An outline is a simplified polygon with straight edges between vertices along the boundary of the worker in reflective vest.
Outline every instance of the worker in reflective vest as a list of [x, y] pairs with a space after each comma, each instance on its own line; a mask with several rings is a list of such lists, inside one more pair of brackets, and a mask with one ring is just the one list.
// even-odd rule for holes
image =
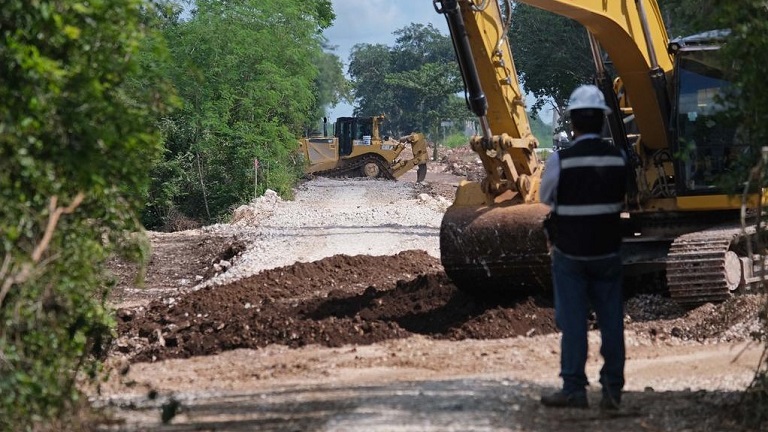
[[603, 397], [599, 406], [604, 409], [619, 409], [624, 382], [625, 347], [623, 329], [622, 266], [620, 252], [622, 238], [620, 216], [624, 203], [626, 188], [626, 158], [621, 150], [601, 138], [605, 115], [611, 114], [602, 92], [592, 84], [576, 88], [572, 94], [566, 111], [570, 116], [574, 139], [568, 147], [552, 155], [547, 162], [540, 190], [541, 201], [551, 207], [551, 213], [547, 233], [551, 244], [552, 270], [554, 289], [556, 322], [562, 333], [560, 375], [563, 381], [562, 389], [540, 399], [545, 406], [587, 408], [588, 404], [586, 389], [588, 382], [585, 372], [588, 346], [587, 336], [590, 308], [595, 311], [602, 338], [601, 353], [605, 362], [599, 374]]

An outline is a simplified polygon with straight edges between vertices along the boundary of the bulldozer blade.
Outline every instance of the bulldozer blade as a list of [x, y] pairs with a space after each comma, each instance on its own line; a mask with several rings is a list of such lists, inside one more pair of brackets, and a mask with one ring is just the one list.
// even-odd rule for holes
[[440, 240], [441, 261], [447, 274], [459, 289], [473, 296], [491, 296], [551, 291], [550, 259], [546, 238], [543, 228], [543, 221], [549, 211], [548, 207], [542, 204], [518, 204], [514, 205], [476, 206], [451, 206], [446, 212], [441, 223]]
[[425, 164], [419, 164], [417, 168], [417, 182], [420, 183], [424, 181], [426, 177], [427, 169], [427, 165]]

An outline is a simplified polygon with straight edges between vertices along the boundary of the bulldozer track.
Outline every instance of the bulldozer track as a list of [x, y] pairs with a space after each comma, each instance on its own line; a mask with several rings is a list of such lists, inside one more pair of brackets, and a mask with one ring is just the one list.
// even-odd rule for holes
[[360, 173], [364, 165], [370, 162], [376, 163], [379, 167], [380, 173], [378, 177], [390, 180], [396, 180], [390, 169], [382, 158], [375, 155], [364, 155], [353, 159], [346, 160], [344, 165], [330, 170], [320, 171], [313, 174], [317, 176], [336, 177], [365, 177]]
[[745, 235], [740, 227], [728, 226], [689, 233], [676, 238], [672, 244], [667, 258], [666, 271], [667, 284], [670, 295], [675, 301], [684, 306], [695, 306], [710, 302], [721, 302], [731, 297], [740, 284], [740, 263], [736, 254], [731, 251], [732, 245]]

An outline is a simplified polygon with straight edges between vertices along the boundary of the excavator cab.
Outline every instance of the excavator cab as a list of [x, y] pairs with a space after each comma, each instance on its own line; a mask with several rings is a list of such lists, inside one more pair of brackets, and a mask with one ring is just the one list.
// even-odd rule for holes
[[719, 187], [721, 177], [726, 174], [744, 148], [744, 144], [738, 142], [736, 135], [737, 127], [722, 114], [728, 106], [724, 102], [731, 83], [725, 79], [718, 55], [718, 39], [710, 37], [693, 36], [670, 42], [670, 48], [675, 57], [675, 98], [672, 119], [673, 145], [680, 156], [677, 161], [675, 183], [678, 196], [689, 196], [728, 193]]

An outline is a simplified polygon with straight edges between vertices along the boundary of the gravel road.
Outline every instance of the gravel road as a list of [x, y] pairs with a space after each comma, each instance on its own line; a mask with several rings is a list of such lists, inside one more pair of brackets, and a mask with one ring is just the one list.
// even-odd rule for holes
[[204, 228], [205, 231], [222, 235], [234, 235], [248, 240], [249, 248], [228, 271], [202, 285], [219, 285], [249, 276], [264, 270], [293, 264], [297, 262], [310, 262], [338, 254], [355, 255], [393, 255], [401, 251], [417, 249], [439, 258], [439, 229], [443, 213], [451, 203], [444, 197], [415, 192], [413, 182], [369, 181], [362, 179], [335, 180], [320, 177], [303, 184], [296, 189], [294, 201], [283, 201], [272, 190], [248, 205], [238, 208], [234, 213], [233, 223], [216, 225]]
[[[559, 334], [529, 334], [500, 338], [463, 337], [459, 340], [407, 331], [397, 325], [418, 312], [406, 309], [398, 322], [378, 316], [376, 324], [400, 336], [369, 343], [340, 345], [272, 343], [253, 349], [218, 350], [195, 357], [132, 363], [130, 355], [149, 344], [164, 350], [175, 328], [171, 313], [193, 294], [210, 292], [213, 297], [243, 309], [245, 300], [214, 297], [217, 291], [248, 280], [260, 282], [263, 288], [282, 289], [272, 268], [299, 275], [312, 268], [290, 269], [297, 262], [320, 262], [318, 275], [335, 275], [322, 261], [340, 254], [390, 257], [407, 250], [425, 251], [431, 257], [439, 258], [439, 225], [458, 177], [445, 175], [439, 185], [418, 185], [411, 181], [383, 181], [315, 179], [299, 186], [294, 200], [284, 201], [271, 192], [234, 212], [232, 222], [185, 232], [151, 235], [155, 256], [150, 264], [148, 292], [128, 286], [118, 290], [118, 304], [131, 306], [118, 314], [124, 325], [152, 310], [158, 318], [156, 330], [127, 334], [118, 340], [105, 366], [110, 378], [88, 392], [95, 405], [106, 408], [116, 419], [101, 430], [122, 430], [407, 431], [666, 431], [749, 430], [733, 420], [740, 393], [749, 383], [763, 351], [762, 343], [750, 343], [749, 332], [759, 328], [757, 316], [766, 299], [752, 296], [724, 305], [708, 305], [687, 313], [657, 314], [669, 305], [661, 299], [636, 298], [627, 303], [627, 384], [624, 408], [619, 414], [606, 416], [595, 408], [582, 411], [543, 409], [537, 401], [540, 394], [558, 385]], [[306, 314], [312, 304], [356, 305], [367, 295], [379, 303], [389, 293], [403, 291], [403, 301], [416, 295], [419, 279], [429, 284], [441, 281], [436, 275], [410, 281], [366, 280], [364, 274], [343, 292], [329, 293], [331, 279], [315, 281], [300, 296], [271, 299], [259, 307], [282, 306], [290, 313]], [[461, 317], [477, 329], [502, 327], [515, 309], [493, 308]], [[356, 329], [370, 310], [361, 305], [356, 316], [322, 319], [309, 329]], [[591, 332], [588, 375], [595, 383], [600, 364], [598, 331]], [[423, 317], [438, 317], [449, 308], [462, 311], [462, 298], [451, 294], [449, 301]], [[212, 327], [199, 326], [199, 338], [215, 338], [217, 329], [233, 325], [224, 321]], [[230, 250], [235, 242], [245, 249], [235, 254], [217, 255], [217, 248]], [[280, 321], [270, 316], [268, 330], [280, 331]], [[301, 303], [308, 294], [318, 294], [313, 303]], [[265, 324], [256, 313], [249, 322]], [[198, 317], [207, 317], [203, 301]], [[202, 250], [208, 254], [184, 261]], [[366, 265], [363, 270], [375, 273], [375, 266]], [[205, 279], [193, 287], [189, 280]], [[532, 321], [537, 313], [526, 312]], [[596, 401], [598, 388], [591, 389]]]

